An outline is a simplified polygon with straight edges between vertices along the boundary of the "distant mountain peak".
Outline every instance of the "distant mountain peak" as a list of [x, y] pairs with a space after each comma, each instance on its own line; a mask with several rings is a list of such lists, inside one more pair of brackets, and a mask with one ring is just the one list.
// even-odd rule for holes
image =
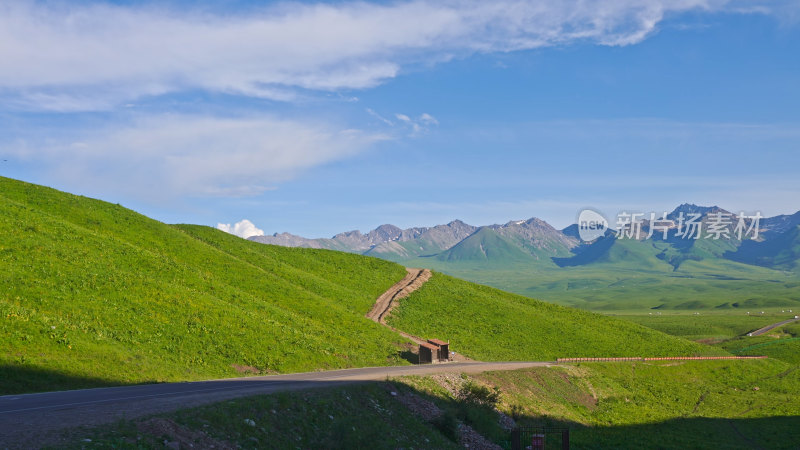
[[667, 217], [671, 219], [676, 218], [682, 213], [685, 216], [689, 214], [701, 214], [699, 215], [704, 216], [709, 213], [716, 212], [722, 210], [717, 206], [701, 206], [694, 204], [688, 203], [684, 203], [675, 208]]
[[497, 228], [509, 227], [522, 226], [527, 226], [542, 227], [553, 228], [550, 224], [543, 220], [536, 217], [530, 217], [532, 218], [521, 220], [513, 220], [501, 225], [494, 225], [490, 227]]
[[384, 224], [371, 231], [366, 235], [369, 241], [370, 245], [376, 245], [387, 241], [396, 240], [402, 234], [403, 230], [394, 225], [388, 224]]
[[542, 227], [550, 229], [556, 229], [553, 227], [547, 222], [543, 220], [536, 217], [533, 217], [523, 222], [527, 225], [531, 226]]
[[347, 237], [347, 238], [352, 237], [359, 237], [364, 235], [358, 230], [352, 230], [350, 231], [342, 232], [335, 235], [334, 235], [332, 239], [342, 238]]

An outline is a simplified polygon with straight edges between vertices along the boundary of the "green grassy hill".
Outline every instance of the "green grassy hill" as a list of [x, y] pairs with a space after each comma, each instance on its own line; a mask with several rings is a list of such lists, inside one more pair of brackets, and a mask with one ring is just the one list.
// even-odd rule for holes
[[265, 373], [404, 363], [395, 344], [404, 339], [364, 318], [377, 296], [406, 274], [401, 266], [374, 258], [329, 251], [275, 247], [252, 243], [207, 227], [165, 225], [119, 206], [4, 178], [0, 180], [0, 389], [3, 393], [115, 384], [237, 376], [249, 372]]

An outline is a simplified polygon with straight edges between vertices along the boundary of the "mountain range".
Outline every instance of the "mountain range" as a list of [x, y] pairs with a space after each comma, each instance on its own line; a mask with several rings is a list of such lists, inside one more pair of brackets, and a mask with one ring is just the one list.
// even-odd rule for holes
[[[253, 237], [249, 240], [274, 245], [331, 249], [373, 256], [410, 266], [430, 268], [473, 281], [530, 296], [590, 309], [653, 308], [762, 307], [766, 305], [800, 305], [800, 213], [758, 219], [742, 218], [717, 206], [700, 206], [686, 203], [653, 222], [640, 220], [640, 235], [621, 237], [611, 230], [589, 242], [581, 240], [576, 223], [560, 230], [537, 218], [477, 227], [457, 220], [444, 225], [403, 229], [392, 225], [383, 225], [367, 233], [350, 231], [325, 239], [310, 239], [286, 233]], [[688, 227], [689, 220], [699, 224], [699, 235]]]
[[475, 232], [479, 228], [464, 223], [459, 220], [455, 220], [445, 225], [438, 225], [434, 227], [419, 227], [404, 229], [388, 224], [384, 224], [365, 234], [357, 230], [339, 233], [331, 238], [310, 239], [288, 233], [277, 233], [270, 236], [253, 236], [248, 239], [261, 243], [293, 247], [320, 248], [383, 256], [396, 255], [401, 258], [437, 253], [450, 248]]
[[580, 244], [579, 240], [553, 227], [541, 219], [533, 218], [528, 220], [512, 221], [501, 225], [475, 226], [456, 220], [444, 225], [403, 229], [389, 224], [382, 225], [366, 234], [356, 230], [340, 233], [330, 238], [310, 239], [288, 233], [278, 233], [268, 236], [252, 236], [249, 240], [266, 244], [294, 247], [321, 248], [365, 254], [395, 261], [401, 261], [418, 257], [433, 257], [442, 261], [526, 259], [544, 259], [568, 255], [570, 250]]
[[[700, 261], [706, 259], [720, 258], [741, 263], [788, 270], [794, 269], [800, 256], [800, 213], [759, 219], [758, 234], [754, 236], [754, 229], [737, 231], [738, 216], [716, 206], [707, 207], [683, 203], [659, 221], [650, 234], [651, 225], [647, 219], [641, 221], [640, 235], [631, 239], [617, 237], [616, 233], [609, 231], [603, 236], [590, 242], [581, 241], [576, 223], [560, 230], [537, 218], [484, 226], [473, 226], [458, 220], [442, 225], [402, 229], [388, 223], [366, 233], [351, 231], [340, 233], [330, 238], [310, 239], [288, 233], [249, 237], [254, 242], [292, 247], [324, 248], [368, 255], [399, 262], [422, 258], [446, 262], [523, 263], [536, 263], [562, 267], [607, 262], [627, 257], [635, 258], [628, 247], [618, 241], [633, 240], [657, 251], [649, 256], [667, 263], [677, 270], [686, 260]], [[701, 226], [701, 236], [680, 236], [678, 227], [681, 219], [697, 214]], [[717, 217], [724, 217], [723, 230], [716, 238], [708, 232]], [[745, 219], [746, 228], [752, 226], [752, 219]]]

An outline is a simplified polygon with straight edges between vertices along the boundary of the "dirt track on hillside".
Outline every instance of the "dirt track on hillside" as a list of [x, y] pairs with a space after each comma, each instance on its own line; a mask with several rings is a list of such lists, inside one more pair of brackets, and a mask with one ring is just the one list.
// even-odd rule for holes
[[402, 280], [394, 285], [381, 295], [377, 300], [371, 311], [366, 316], [374, 321], [386, 325], [386, 319], [396, 305], [398, 300], [406, 297], [421, 287], [432, 275], [431, 271], [427, 269], [406, 268], [407, 274]]
[[[394, 285], [381, 295], [376, 301], [372, 309], [366, 316], [372, 320], [386, 327], [417, 344], [425, 343], [428, 340], [422, 338], [397, 329], [387, 324], [386, 320], [397, 305], [399, 300], [408, 296], [419, 288], [432, 277], [432, 273], [429, 269], [406, 268], [407, 274], [402, 280]], [[451, 354], [451, 359], [456, 362], [476, 361], [459, 353]], [[409, 349], [413, 353], [417, 353], [417, 348]]]

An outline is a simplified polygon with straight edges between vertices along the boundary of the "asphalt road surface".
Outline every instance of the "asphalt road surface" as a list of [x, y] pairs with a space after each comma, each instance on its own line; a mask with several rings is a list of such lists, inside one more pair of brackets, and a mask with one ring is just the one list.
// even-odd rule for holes
[[469, 362], [408, 366], [363, 368], [194, 382], [141, 385], [17, 395], [0, 396], [0, 448], [34, 448], [44, 445], [56, 445], [64, 430], [80, 426], [90, 426], [113, 422], [123, 418], [127, 419], [240, 397], [284, 391], [324, 387], [380, 380], [392, 377], [450, 372], [474, 373], [495, 370], [510, 370], [555, 364], [551, 362]]
[[794, 322], [800, 320], [796, 318], [786, 320], [773, 324], [767, 326], [752, 332], [748, 333], [748, 336], [758, 336], [763, 334], [775, 328]]

